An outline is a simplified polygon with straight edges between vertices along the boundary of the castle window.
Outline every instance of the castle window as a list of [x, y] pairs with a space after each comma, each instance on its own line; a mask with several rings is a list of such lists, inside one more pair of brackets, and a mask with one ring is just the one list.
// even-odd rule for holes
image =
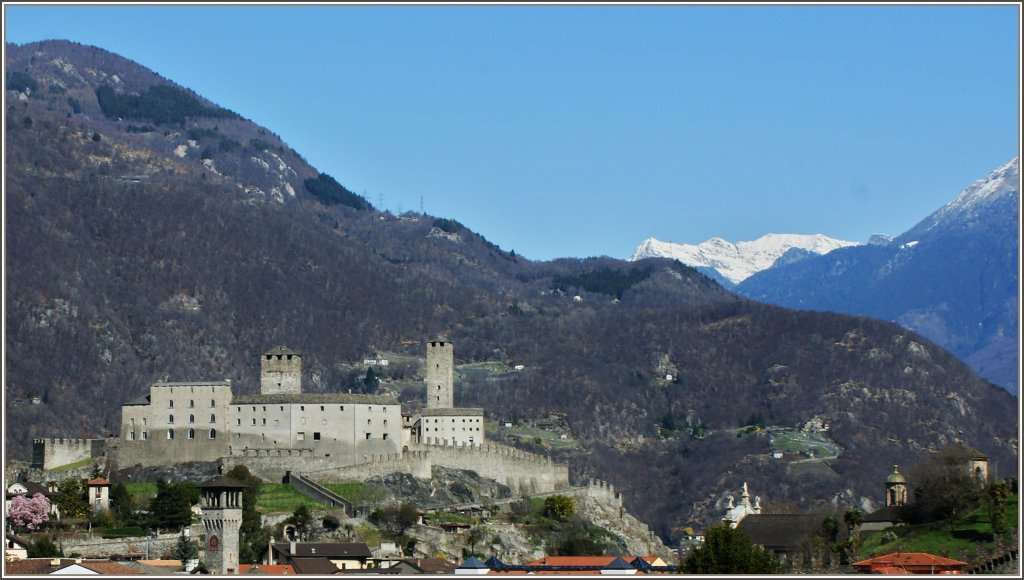
[[148, 440], [148, 433], [147, 431], [143, 431], [141, 434], [141, 439], [144, 440]]
[[304, 441], [305, 437], [305, 433], [303, 432], [297, 432], [297, 440], [300, 441]]
[[173, 424], [174, 422], [174, 417], [172, 413], [170, 416], [169, 414], [168, 422]]
[[368, 425], [372, 424], [372, 419], [368, 419], [367, 422]]
[[130, 431], [128, 434], [129, 436], [129, 440], [135, 440], [135, 433], [134, 431]]
[[262, 409], [263, 412], [266, 412], [266, 406], [263, 406]]
[[365, 437], [368, 441], [371, 437], [371, 435], [368, 431], [365, 435]]
[[383, 434], [383, 439], [386, 440], [388, 439], [388, 434], [386, 433]]
[[215, 414], [211, 414], [210, 417], [210, 421], [211, 423], [215, 423], [216, 422], [216, 418]]
[[284, 407], [283, 406], [279, 406], [279, 411], [283, 412], [284, 411]]
[[343, 405], [341, 406], [340, 407], [340, 411], [344, 412], [344, 410], [345, 410]]
[[189, 422], [190, 424], [195, 422], [195, 418], [194, 415], [190, 415], [189, 418]]
[[300, 411], [304, 411], [304, 405], [300, 405]]
[[174, 403], [173, 400], [169, 400], [169, 408], [173, 408], [174, 407]]
[[262, 417], [262, 425], [266, 425], [267, 420], [266, 420], [265, 416], [263, 419]]
[[252, 406], [252, 412], [256, 412], [256, 407], [254, 406]]
[[320, 411], [323, 412], [325, 411], [325, 406], [321, 405], [320, 407]]
[[236, 407], [236, 412], [240, 412], [241, 410], [240, 406], [238, 407]]
[[142, 418], [142, 425], [145, 426], [147, 425], [147, 418], [143, 417], [145, 418]]
[[313, 440], [317, 441], [321, 440], [321, 433], [319, 432], [314, 432], [313, 435]]
[[386, 428], [387, 424], [387, 419], [384, 419], [383, 422], [383, 424]]
[[167, 434], [167, 439], [169, 439], [170, 440], [174, 438], [174, 433], [173, 429], [168, 429]]
[[210, 429], [209, 434], [209, 439], [216, 439], [216, 429]]
[[216, 401], [213, 399], [211, 399], [210, 403], [210, 407], [212, 408], [216, 407]]
[[256, 418], [252, 418], [251, 421], [251, 425], [255, 426], [256, 424]]
[[189, 408], [193, 408], [195, 407], [194, 400], [189, 400]]
[[189, 429], [188, 432], [188, 439], [191, 439], [189, 440], [195, 439], [195, 433], [194, 429]]
[[236, 426], [240, 426], [241, 424], [241, 420], [242, 419], [238, 418], [236, 420]]

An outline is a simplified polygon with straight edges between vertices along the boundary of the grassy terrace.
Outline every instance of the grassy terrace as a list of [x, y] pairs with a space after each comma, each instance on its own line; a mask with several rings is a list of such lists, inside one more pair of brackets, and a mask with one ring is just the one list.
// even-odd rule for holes
[[69, 471], [88, 466], [97, 460], [95, 458], [89, 457], [75, 462], [51, 468], [46, 471], [57, 472]]
[[[953, 523], [952, 533], [948, 522], [942, 522], [917, 525], [899, 526], [872, 533], [863, 537], [863, 544], [858, 556], [863, 559], [899, 551], [904, 552], [926, 552], [956, 559], [964, 557], [970, 559], [975, 557], [979, 547], [990, 551], [994, 546], [988, 507], [982, 507]], [[1006, 521], [1014, 529], [1018, 528], [1018, 496], [1014, 495], [1007, 499]], [[889, 531], [895, 532], [897, 539], [883, 544], [883, 535]]]

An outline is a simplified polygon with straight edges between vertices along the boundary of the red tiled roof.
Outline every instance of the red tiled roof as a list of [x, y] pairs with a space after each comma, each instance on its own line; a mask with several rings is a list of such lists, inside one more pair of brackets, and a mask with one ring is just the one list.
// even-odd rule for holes
[[967, 563], [927, 553], [915, 552], [898, 552], [872, 558], [851, 564], [856, 568], [867, 568], [873, 570], [884, 568], [901, 568], [905, 570], [930, 568], [945, 569], [957, 569], [967, 565]]
[[110, 485], [110, 481], [106, 479], [101, 477], [97, 477], [88, 481], [87, 484], [90, 486], [106, 486]]
[[[78, 565], [82, 567], [96, 572], [103, 575], [142, 575], [139, 571], [119, 563], [106, 560], [101, 560], [97, 561], [84, 561]], [[71, 565], [76, 565], [73, 561]]]

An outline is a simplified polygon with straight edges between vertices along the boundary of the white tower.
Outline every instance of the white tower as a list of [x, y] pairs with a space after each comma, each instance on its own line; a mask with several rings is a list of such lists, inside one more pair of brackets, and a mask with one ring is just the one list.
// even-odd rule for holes
[[426, 381], [427, 387], [426, 398], [427, 408], [454, 408], [454, 379], [453, 344], [442, 339], [438, 339], [429, 342], [427, 346], [426, 367]]

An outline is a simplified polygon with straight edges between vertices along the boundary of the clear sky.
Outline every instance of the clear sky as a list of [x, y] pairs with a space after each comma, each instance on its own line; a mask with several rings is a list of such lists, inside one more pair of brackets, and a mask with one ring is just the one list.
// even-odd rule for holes
[[1020, 151], [1020, 7], [1015, 5], [866, 6], [612, 5], [552, 6], [357, 6], [343, 5], [55, 6], [4, 4], [6, 42], [66, 39], [106, 49], [133, 60], [275, 132], [316, 167], [383, 210], [424, 212], [458, 220], [503, 248], [532, 259], [599, 256], [626, 257], [646, 238], [696, 244], [716, 235], [734, 241], [753, 240], [767, 233], [817, 233], [862, 243], [873, 233], [900, 234]]

